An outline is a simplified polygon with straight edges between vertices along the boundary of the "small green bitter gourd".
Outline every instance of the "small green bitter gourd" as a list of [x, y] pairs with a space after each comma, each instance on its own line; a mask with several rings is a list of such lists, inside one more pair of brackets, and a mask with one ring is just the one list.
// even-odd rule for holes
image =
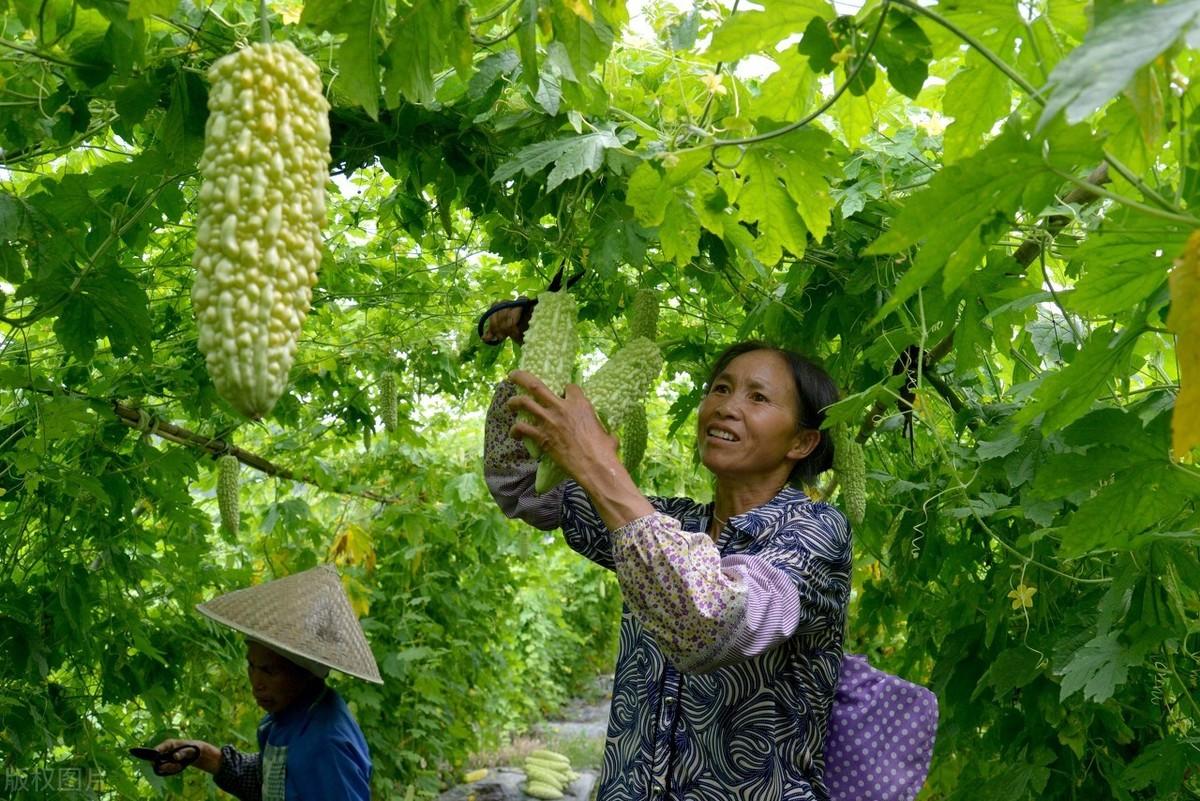
[[[648, 423], [644, 401], [630, 411], [623, 428], [621, 438], [621, 456], [623, 464], [636, 481], [640, 471], [640, 465], [646, 450], [648, 439]], [[659, 294], [656, 290], [644, 288], [636, 292], [627, 312], [629, 332], [632, 337], [643, 337], [651, 341], [657, 341], [657, 327], [659, 312]]]
[[648, 440], [648, 423], [644, 403], [633, 407], [624, 423], [621, 440], [621, 459], [627, 470], [636, 481], [640, 472], [640, 465], [645, 454]]
[[844, 425], [838, 425], [833, 428], [834, 456], [834, 467], [841, 485], [846, 513], [850, 521], [855, 524], [861, 523], [864, 518], [866, 509], [866, 488], [865, 457], [862, 445], [856, 441], [852, 431]]
[[381, 418], [386, 431], [390, 433], [394, 432], [398, 426], [397, 394], [394, 374], [388, 370], [380, 378], [379, 388], [380, 394]]
[[651, 289], [639, 289], [635, 294], [628, 311], [629, 332], [632, 337], [643, 337], [652, 341], [657, 340], [657, 325], [659, 313], [659, 293]]
[[218, 474], [217, 495], [221, 524], [226, 533], [235, 536], [239, 529], [239, 480], [240, 462], [234, 455], [226, 454], [218, 458]]

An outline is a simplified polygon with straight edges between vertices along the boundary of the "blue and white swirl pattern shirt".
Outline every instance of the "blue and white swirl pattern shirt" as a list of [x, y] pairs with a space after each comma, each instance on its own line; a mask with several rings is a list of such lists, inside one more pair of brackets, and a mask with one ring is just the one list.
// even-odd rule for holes
[[728, 521], [715, 544], [706, 533], [713, 507], [684, 498], [650, 498], [656, 511], [613, 532], [604, 525], [583, 489], [570, 480], [545, 495], [533, 494], [535, 463], [521, 444], [507, 435], [514, 417], [503, 405], [514, 389], [503, 383], [488, 414], [485, 471], [492, 494], [505, 512], [543, 529], [561, 527], [569, 546], [618, 575], [625, 601], [613, 695], [598, 801], [828, 801], [822, 754], [840, 666], [850, 584], [851, 540], [849, 523], [838, 510], [787, 487], [768, 502]]

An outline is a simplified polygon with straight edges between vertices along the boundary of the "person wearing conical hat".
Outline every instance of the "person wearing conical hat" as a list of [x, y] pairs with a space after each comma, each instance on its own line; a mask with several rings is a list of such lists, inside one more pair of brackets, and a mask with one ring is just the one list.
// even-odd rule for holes
[[162, 755], [154, 770], [161, 775], [175, 775], [191, 764], [213, 775], [216, 785], [243, 801], [369, 801], [372, 765], [365, 738], [342, 698], [324, 680], [330, 669], [376, 683], [382, 683], [378, 668], [334, 567], [325, 565], [294, 575], [230, 593], [196, 606], [202, 614], [243, 634], [247, 643], [247, 669], [254, 698], [266, 713], [257, 730], [259, 753], [242, 753], [228, 744], [220, 748], [199, 740], [169, 739], [154, 748]]

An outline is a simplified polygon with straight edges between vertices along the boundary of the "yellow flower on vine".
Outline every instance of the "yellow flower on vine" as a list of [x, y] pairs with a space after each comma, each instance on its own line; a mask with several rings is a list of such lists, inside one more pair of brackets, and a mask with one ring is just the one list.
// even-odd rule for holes
[[1018, 587], [1008, 593], [1008, 597], [1012, 599], [1012, 609], [1031, 608], [1033, 605], [1033, 596], [1037, 591], [1036, 586], [1031, 586], [1027, 585], [1022, 581]]
[[704, 83], [709, 93], [714, 94], [723, 95], [727, 94], [727, 89], [724, 85], [720, 73], [710, 73], [701, 76], [700, 80]]

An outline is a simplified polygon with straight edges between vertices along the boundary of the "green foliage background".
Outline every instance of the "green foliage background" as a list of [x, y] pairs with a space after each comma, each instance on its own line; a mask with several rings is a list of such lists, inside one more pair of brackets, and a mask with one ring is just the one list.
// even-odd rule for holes
[[[332, 106], [334, 172], [324, 262], [287, 395], [261, 426], [243, 422], [215, 394], [199, 356], [188, 294], [209, 63], [259, 34], [258, 6], [239, 0], [0, 0], [0, 650], [0, 751], [12, 798], [38, 798], [37, 776], [72, 768], [98, 779], [86, 796], [203, 798], [216, 792], [201, 778], [165, 784], [130, 765], [123, 748], [173, 733], [247, 744], [257, 713], [247, 702], [238, 641], [199, 622], [192, 605], [216, 593], [335, 558], [341, 563], [388, 683], [381, 688], [341, 681], [372, 744], [379, 798], [428, 796], [464, 759], [562, 700], [577, 681], [610, 662], [620, 597], [612, 579], [494, 511], [480, 475], [482, 412], [512, 358], [474, 339], [474, 318], [494, 300], [540, 291], [564, 257], [588, 268], [579, 286], [586, 349], [609, 353], [624, 337], [622, 311], [638, 286], [660, 289], [667, 380], [651, 409], [651, 449], [641, 476], [648, 492], [705, 492], [692, 458], [689, 420], [708, 358], [731, 339], [759, 335], [822, 357], [848, 395], [832, 417], [858, 428], [867, 453], [869, 506], [856, 535], [855, 599], [848, 647], [938, 692], [942, 722], [925, 799], [1198, 798], [1199, 791], [1200, 474], [1187, 454], [1169, 454], [1171, 416], [1181, 379], [1176, 339], [1166, 328], [1167, 273], [1198, 223], [1197, 89], [1200, 4], [1061, 0], [891, 0], [852, 11], [822, 0], [627, 8], [620, 0], [314, 0], [268, 4], [270, 35], [295, 41], [322, 66]], [[242, 528], [226, 535], [217, 527], [212, 454], [162, 437], [166, 424], [231, 442], [307, 480], [243, 468]], [[397, 376], [401, 424], [382, 432], [379, 387], [384, 373]], [[901, 399], [912, 382], [914, 439], [905, 441]], [[929, 354], [907, 377], [896, 361], [913, 347]], [[122, 423], [114, 404], [145, 413]]]

